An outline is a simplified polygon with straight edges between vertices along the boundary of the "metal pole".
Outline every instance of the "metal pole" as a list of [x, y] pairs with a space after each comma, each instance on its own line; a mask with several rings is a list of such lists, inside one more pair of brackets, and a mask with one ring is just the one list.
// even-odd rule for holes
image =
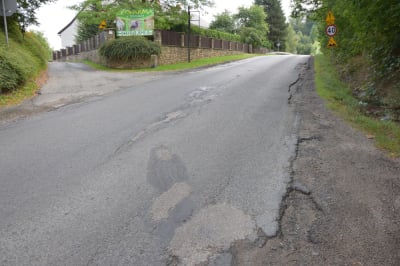
[[9, 46], [8, 31], [7, 24], [6, 13], [6, 9], [4, 0], [2, 0], [3, 13], [4, 23], [5, 30], [6, 40], [6, 44], [8, 48]]
[[190, 10], [190, 6], [188, 6], [188, 38], [187, 42], [188, 52], [188, 60], [189, 64], [191, 62], [190, 53], [190, 42], [191, 26], [191, 19]]

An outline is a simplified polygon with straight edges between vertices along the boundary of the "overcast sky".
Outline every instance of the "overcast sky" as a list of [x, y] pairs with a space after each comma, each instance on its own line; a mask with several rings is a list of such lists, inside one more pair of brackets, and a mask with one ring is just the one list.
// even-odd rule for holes
[[[68, 6], [83, 2], [83, 0], [58, 0], [57, 2], [45, 5], [39, 9], [37, 13], [40, 26], [38, 27], [32, 27], [32, 29], [40, 31], [45, 35], [53, 49], [61, 49], [61, 40], [57, 33], [62, 29], [73, 19], [76, 14], [75, 11], [68, 9]], [[207, 21], [211, 22], [214, 15], [219, 13], [226, 9], [234, 13], [236, 12], [239, 6], [249, 6], [254, 2], [247, 0], [214, 0], [216, 6], [213, 8], [208, 10], [208, 14], [202, 14], [202, 18]], [[290, 0], [281, 0], [283, 10], [287, 17], [290, 12]]]

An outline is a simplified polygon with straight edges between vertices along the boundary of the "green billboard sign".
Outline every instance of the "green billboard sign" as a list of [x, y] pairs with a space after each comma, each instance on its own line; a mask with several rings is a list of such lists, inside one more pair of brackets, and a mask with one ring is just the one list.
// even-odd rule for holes
[[117, 17], [115, 21], [116, 25], [116, 34], [118, 37], [125, 36], [142, 36], [153, 35], [154, 25], [154, 9], [140, 9], [138, 10], [123, 10], [117, 14]]

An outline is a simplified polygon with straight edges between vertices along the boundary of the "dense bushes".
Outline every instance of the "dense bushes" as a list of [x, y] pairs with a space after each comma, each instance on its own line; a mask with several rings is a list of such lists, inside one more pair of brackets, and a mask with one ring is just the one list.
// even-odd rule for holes
[[110, 60], [119, 60], [126, 61], [134, 59], [143, 59], [150, 58], [151, 55], [159, 55], [161, 52], [161, 48], [158, 44], [148, 40], [146, 38], [137, 36], [133, 36], [131, 37], [127, 37], [115, 39], [111, 41], [107, 42], [102, 46], [101, 46], [99, 51], [101, 55]]
[[2, 29], [0, 29], [0, 92], [2, 93], [14, 90], [16, 89], [30, 79], [34, 78], [42, 70], [46, 68], [47, 62], [50, 57], [50, 49], [45, 39], [40, 33], [28, 32], [23, 36], [15, 25], [10, 24], [10, 32], [9, 47], [5, 47], [6, 39]]

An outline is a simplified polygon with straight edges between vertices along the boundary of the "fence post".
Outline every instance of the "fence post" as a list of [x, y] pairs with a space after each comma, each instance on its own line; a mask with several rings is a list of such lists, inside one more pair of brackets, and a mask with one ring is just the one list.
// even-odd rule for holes
[[91, 45], [91, 50], [95, 50], [96, 48], [96, 39], [94, 35], [91, 39], [91, 41], [92, 47]]
[[214, 38], [211, 38], [211, 49], [214, 49]]
[[80, 46], [76, 44], [73, 46], [74, 50], [74, 54], [79, 54], [80, 52]]
[[154, 42], [160, 45], [161, 47], [162, 43], [162, 38], [161, 31], [157, 30], [155, 31], [154, 32]]
[[98, 49], [100, 45], [100, 35], [98, 34], [94, 36], [95, 44], [95, 49]]
[[106, 35], [105, 36], [105, 41], [111, 40], [115, 39], [115, 31], [113, 30], [108, 30]]
[[185, 34], [183, 33], [181, 33], [181, 40], [180, 38], [181, 43], [181, 47], [185, 47]]

